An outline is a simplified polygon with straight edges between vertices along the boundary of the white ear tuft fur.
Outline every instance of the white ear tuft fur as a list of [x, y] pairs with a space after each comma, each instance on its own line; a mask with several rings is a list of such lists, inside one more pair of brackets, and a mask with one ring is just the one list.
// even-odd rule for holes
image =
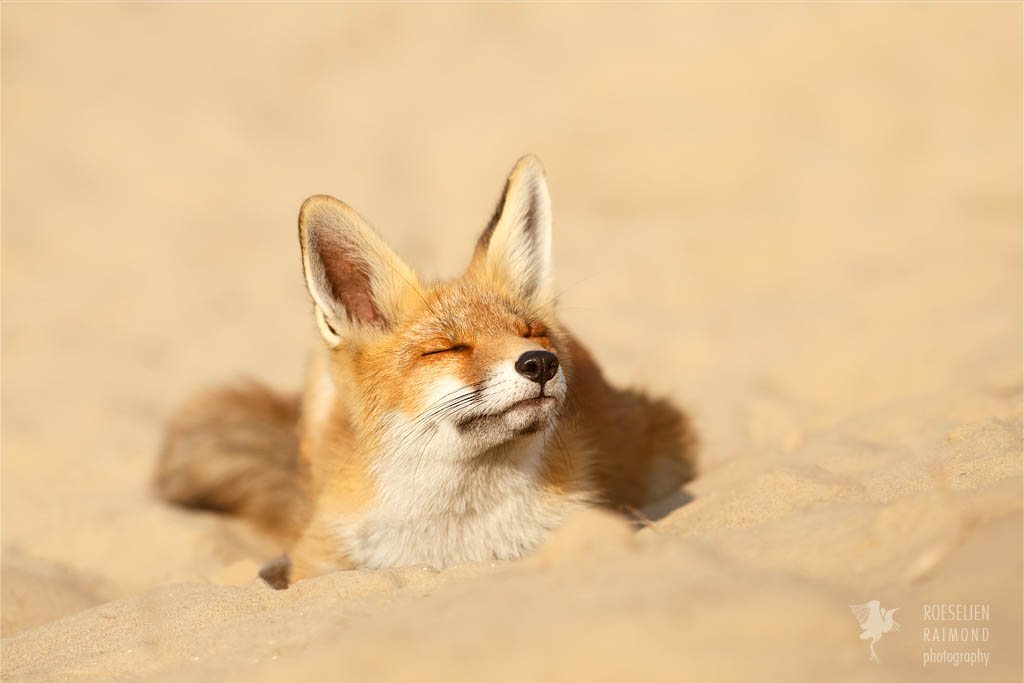
[[489, 225], [479, 239], [475, 264], [482, 258], [482, 265], [490, 276], [498, 278], [522, 297], [535, 300], [545, 300], [552, 295], [552, 258], [551, 251], [552, 229], [551, 204], [544, 170], [538, 158], [529, 154], [518, 161], [508, 178], [503, 195]]

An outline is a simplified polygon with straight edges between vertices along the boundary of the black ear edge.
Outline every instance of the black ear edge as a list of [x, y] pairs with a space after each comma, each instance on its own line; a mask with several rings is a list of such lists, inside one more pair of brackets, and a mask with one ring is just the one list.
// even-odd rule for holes
[[[529, 205], [525, 219], [530, 230], [536, 225], [540, 210], [538, 191], [534, 181], [538, 178], [543, 182], [547, 176], [542, 163], [535, 154], [527, 154], [519, 158], [507, 177], [502, 191], [494, 211], [483, 232], [477, 242], [477, 249], [487, 250], [495, 230], [500, 222], [509, 203], [510, 192], [529, 192]], [[523, 188], [519, 187], [524, 183], [528, 183], [529, 187]]]
[[477, 244], [477, 249], [486, 250], [496, 227], [500, 221], [507, 198], [510, 185], [510, 178], [507, 178], [503, 189], [493, 213], [485, 229], [479, 238]]

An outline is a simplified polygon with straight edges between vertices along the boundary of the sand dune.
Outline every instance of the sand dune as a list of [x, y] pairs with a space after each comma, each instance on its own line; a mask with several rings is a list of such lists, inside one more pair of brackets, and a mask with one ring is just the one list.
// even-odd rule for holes
[[[1022, 468], [1021, 7], [1013, 4], [773, 5], [4, 5], [2, 19], [3, 153], [2, 669], [5, 680], [469, 680], [1015, 680], [1021, 677]], [[362, 211], [403, 255], [428, 274], [453, 274], [465, 264], [513, 160], [530, 150], [545, 160], [554, 201], [556, 266], [563, 316], [616, 380], [670, 396], [691, 412], [702, 434], [701, 475], [685, 490], [646, 511], [653, 522], [638, 532], [596, 512], [573, 520], [537, 555], [517, 564], [344, 572], [272, 592], [253, 575], [279, 548], [239, 522], [165, 507], [152, 497], [149, 481], [164, 420], [189, 391], [246, 374], [297, 389], [313, 333], [293, 229], [299, 202], [316, 191], [338, 195]], [[924, 641], [925, 604], [990, 604], [987, 641], [943, 644]], [[879, 639], [875, 664], [849, 606], [871, 600], [896, 608], [900, 629]], [[988, 651], [987, 665], [921, 664], [928, 650]]]

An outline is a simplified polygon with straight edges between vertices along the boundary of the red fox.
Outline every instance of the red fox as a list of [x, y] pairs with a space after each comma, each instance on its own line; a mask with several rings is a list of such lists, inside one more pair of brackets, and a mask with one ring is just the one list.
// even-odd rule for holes
[[494, 214], [477, 242], [467, 270], [455, 280], [425, 283], [351, 207], [326, 195], [311, 196], [301, 207], [298, 223], [303, 270], [320, 336], [302, 397], [285, 398], [257, 385], [209, 392], [187, 403], [170, 424], [158, 465], [156, 487], [164, 499], [187, 506], [225, 511], [249, 518], [285, 541], [291, 568], [275, 580], [283, 585], [336, 570], [426, 564], [440, 569], [464, 562], [517, 559], [535, 549], [576, 507], [595, 505], [627, 511], [667, 495], [695, 474], [696, 436], [687, 417], [668, 402], [611, 387], [586, 349], [558, 321], [552, 279], [552, 216], [545, 172], [536, 157], [526, 156], [514, 166]]

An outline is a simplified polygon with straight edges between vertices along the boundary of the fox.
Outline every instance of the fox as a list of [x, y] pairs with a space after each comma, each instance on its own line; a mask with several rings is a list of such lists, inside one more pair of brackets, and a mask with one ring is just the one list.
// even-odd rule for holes
[[451, 280], [425, 281], [394, 252], [359, 213], [330, 195], [313, 195], [302, 204], [297, 220], [302, 266], [317, 332], [303, 392], [287, 396], [253, 382], [204, 392], [186, 401], [169, 423], [157, 463], [155, 483], [159, 496], [173, 504], [237, 515], [256, 524], [282, 543], [286, 555], [262, 574], [275, 588], [339, 570], [426, 565], [440, 570], [464, 563], [519, 559], [537, 549], [575, 510], [596, 506], [627, 515], [670, 494], [695, 476], [697, 435], [689, 417], [667, 399], [611, 386], [591, 354], [558, 319], [552, 262], [552, 211], [546, 174], [538, 158], [528, 154], [514, 165], [490, 221], [478, 238], [466, 271]]

